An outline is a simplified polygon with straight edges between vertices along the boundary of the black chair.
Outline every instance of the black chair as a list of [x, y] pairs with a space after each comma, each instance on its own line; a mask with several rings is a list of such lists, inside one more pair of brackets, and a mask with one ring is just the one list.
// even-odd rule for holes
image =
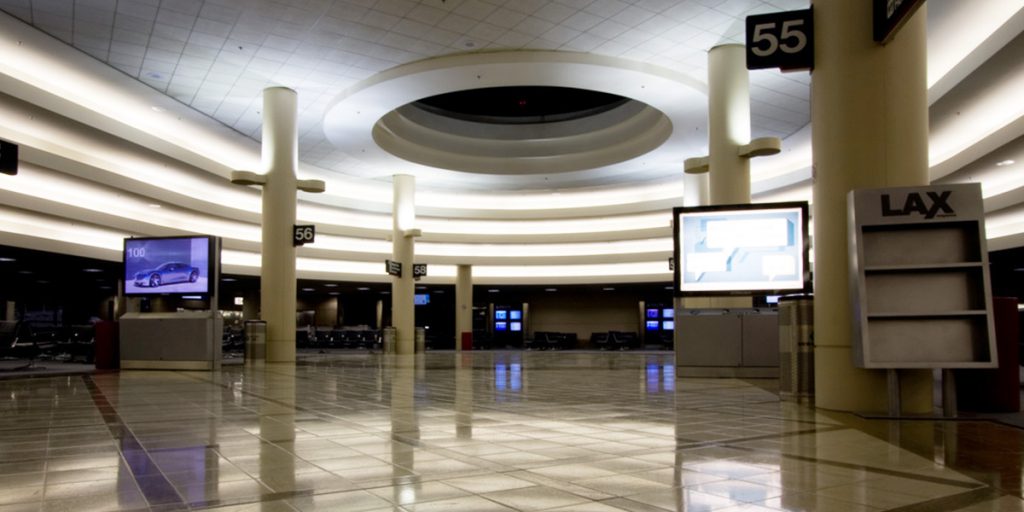
[[609, 347], [609, 332], [596, 332], [591, 334], [590, 341], [590, 348], [597, 348], [601, 350], [607, 350]]

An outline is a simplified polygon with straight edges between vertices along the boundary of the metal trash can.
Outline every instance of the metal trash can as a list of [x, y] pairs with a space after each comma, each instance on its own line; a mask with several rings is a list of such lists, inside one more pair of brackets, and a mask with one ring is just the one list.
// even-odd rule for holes
[[780, 364], [779, 379], [780, 399], [801, 402], [813, 402], [814, 394], [814, 351], [813, 328], [813, 296], [801, 294], [780, 297], [778, 309]]
[[382, 348], [384, 353], [396, 353], [397, 335], [397, 328], [391, 326], [382, 328]]
[[245, 363], [260, 362], [265, 362], [266, 356], [267, 322], [262, 320], [246, 320], [243, 327], [245, 347], [244, 346]]
[[424, 327], [415, 327], [415, 353], [419, 354], [425, 352], [426, 342], [426, 331]]

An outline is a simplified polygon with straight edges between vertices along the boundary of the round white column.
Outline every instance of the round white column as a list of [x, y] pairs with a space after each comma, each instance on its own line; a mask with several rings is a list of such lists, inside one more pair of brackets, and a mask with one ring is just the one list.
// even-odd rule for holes
[[[850, 305], [847, 194], [853, 189], [928, 185], [928, 122], [926, 73], [925, 6], [908, 21], [891, 42], [883, 46], [872, 41], [872, 2], [817, 1], [814, 8], [816, 66], [812, 78], [811, 99], [814, 182], [813, 189], [815, 308], [814, 312], [816, 405], [823, 408], [853, 411], [886, 411], [886, 372], [855, 369], [851, 361], [851, 325], [854, 320]], [[931, 412], [931, 371], [903, 371], [902, 387], [904, 412]]]
[[744, 45], [727, 44], [714, 47], [709, 52], [709, 80], [708, 84], [709, 106], [709, 175], [710, 204], [745, 204], [750, 202], [750, 171], [749, 160], [738, 155], [738, 148], [751, 142], [750, 115], [749, 74], [746, 66]]
[[455, 287], [456, 298], [455, 341], [455, 347], [457, 351], [462, 351], [462, 337], [464, 333], [472, 333], [472, 310], [473, 304], [472, 273], [472, 269], [471, 265], [461, 264], [457, 266], [457, 273]]
[[296, 275], [295, 248], [292, 244], [292, 231], [296, 216], [297, 132], [296, 128], [297, 96], [294, 90], [282, 87], [271, 87], [264, 90], [263, 101], [262, 161], [266, 177], [262, 197], [261, 318], [267, 322], [266, 362], [295, 362], [296, 301]]
[[710, 204], [709, 179], [709, 173], [704, 172], [702, 173], [684, 173], [684, 189], [683, 206], [704, 206]]
[[414, 306], [415, 282], [413, 278], [414, 248], [414, 236], [408, 231], [414, 229], [416, 220], [414, 203], [415, 177], [410, 175], [394, 175], [393, 180], [393, 260], [402, 263], [402, 277], [392, 276], [392, 325], [397, 329], [396, 352], [400, 354], [413, 354], [415, 347], [415, 317]]

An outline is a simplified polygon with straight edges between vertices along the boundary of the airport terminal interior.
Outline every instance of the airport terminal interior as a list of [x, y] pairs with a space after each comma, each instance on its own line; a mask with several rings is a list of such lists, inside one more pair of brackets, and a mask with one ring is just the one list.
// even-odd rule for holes
[[1024, 0], [152, 0], [0, 0], [0, 511], [343, 511], [347, 512], [1024, 511], [1024, 372], [1019, 321], [1024, 286]]

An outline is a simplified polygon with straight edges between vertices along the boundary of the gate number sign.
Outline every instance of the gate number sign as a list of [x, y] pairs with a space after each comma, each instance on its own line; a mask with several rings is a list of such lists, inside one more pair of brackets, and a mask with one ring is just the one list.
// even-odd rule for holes
[[293, 246], [300, 246], [309, 243], [314, 243], [315, 237], [315, 225], [294, 225], [293, 236]]
[[813, 41], [813, 15], [810, 9], [749, 16], [746, 19], [746, 61], [748, 70], [772, 68], [779, 68], [783, 70], [794, 70], [813, 69], [814, 62]]

